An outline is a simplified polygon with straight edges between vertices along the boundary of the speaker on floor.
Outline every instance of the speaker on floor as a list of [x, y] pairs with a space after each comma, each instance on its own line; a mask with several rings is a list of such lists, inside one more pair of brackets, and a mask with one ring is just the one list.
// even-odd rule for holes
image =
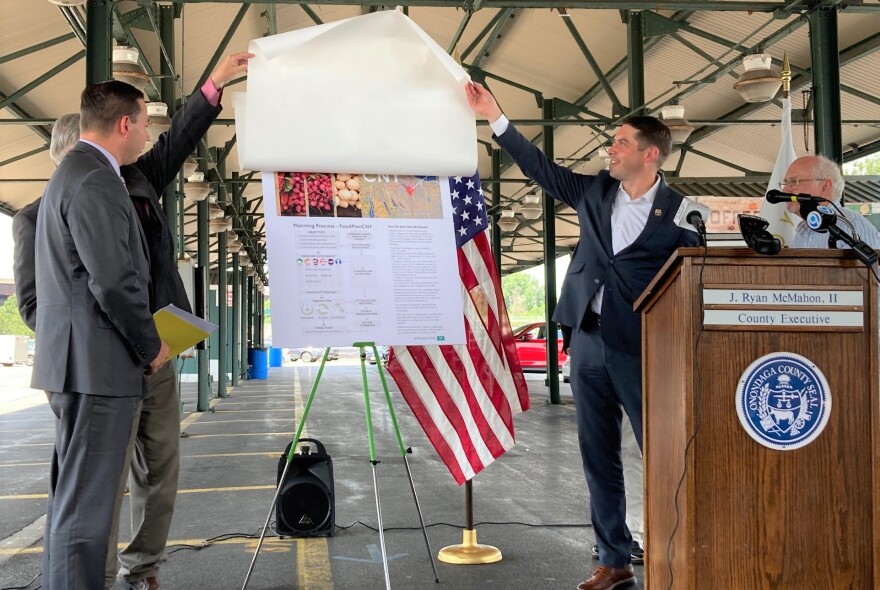
[[332, 462], [322, 443], [314, 439], [303, 438], [298, 441], [299, 449], [293, 456], [291, 463], [283, 482], [281, 481], [292, 442], [287, 447], [279, 460], [277, 475], [277, 480], [281, 487], [276, 508], [276, 530], [279, 535], [305, 537], [331, 535], [334, 527], [335, 503]]

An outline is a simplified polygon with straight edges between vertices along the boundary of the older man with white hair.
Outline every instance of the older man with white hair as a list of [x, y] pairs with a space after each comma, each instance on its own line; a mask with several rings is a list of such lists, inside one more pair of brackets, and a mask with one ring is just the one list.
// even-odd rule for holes
[[[786, 176], [780, 184], [782, 189], [789, 192], [807, 194], [825, 199], [822, 204], [841, 207], [834, 207], [838, 216], [846, 218], [853, 226], [861, 239], [875, 249], [880, 248], [880, 232], [867, 219], [855, 212], [840, 206], [845, 184], [838, 164], [826, 157], [819, 155], [809, 155], [797, 159], [789, 166]], [[791, 247], [800, 248], [815, 248], [822, 249], [828, 247], [828, 234], [815, 232], [808, 227], [806, 221], [802, 219], [797, 226]], [[796, 202], [787, 203], [788, 210], [801, 218], [801, 204]], [[850, 248], [845, 244], [838, 241], [838, 248]]]

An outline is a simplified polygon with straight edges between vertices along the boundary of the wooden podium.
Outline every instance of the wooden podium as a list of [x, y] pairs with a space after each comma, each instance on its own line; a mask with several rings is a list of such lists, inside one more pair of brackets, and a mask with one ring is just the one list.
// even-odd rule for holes
[[[878, 366], [877, 284], [870, 271], [847, 251], [817, 250], [785, 250], [777, 256], [761, 256], [747, 249], [681, 248], [674, 254], [635, 304], [643, 314], [646, 557], [645, 582], [647, 590], [866, 589], [880, 588], [880, 397]], [[758, 360], [774, 353], [793, 353], [809, 360], [826, 377], [831, 401], [824, 430], [802, 447], [779, 451], [757, 442], [738, 417], [737, 392], [746, 371]], [[763, 408], [764, 425], [781, 436], [795, 432], [799, 400], [809, 406], [816, 397], [777, 396], [779, 389], [796, 384], [788, 375], [774, 385], [773, 394], [750, 393], [755, 408]], [[760, 382], [749, 382], [741, 390], [757, 392]], [[792, 370], [780, 364], [779, 374]], [[818, 409], [799, 415], [812, 417]]]

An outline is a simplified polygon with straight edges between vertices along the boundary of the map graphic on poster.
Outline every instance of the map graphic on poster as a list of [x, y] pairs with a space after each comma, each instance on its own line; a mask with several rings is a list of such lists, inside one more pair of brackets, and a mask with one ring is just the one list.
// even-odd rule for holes
[[264, 195], [272, 195], [273, 206], [265, 206], [272, 297], [273, 339], [274, 346], [346, 346], [358, 341], [370, 341], [382, 344], [459, 344], [465, 341], [449, 185], [445, 178], [414, 176], [281, 172], [264, 174]]

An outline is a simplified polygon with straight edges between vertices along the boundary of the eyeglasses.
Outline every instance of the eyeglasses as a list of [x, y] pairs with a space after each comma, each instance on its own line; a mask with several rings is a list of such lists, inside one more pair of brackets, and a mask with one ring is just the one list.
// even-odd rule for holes
[[797, 186], [802, 183], [810, 182], [823, 181], [827, 180], [827, 178], [805, 178], [794, 177], [790, 178], [786, 178], [778, 183], [781, 190], [787, 186]]

